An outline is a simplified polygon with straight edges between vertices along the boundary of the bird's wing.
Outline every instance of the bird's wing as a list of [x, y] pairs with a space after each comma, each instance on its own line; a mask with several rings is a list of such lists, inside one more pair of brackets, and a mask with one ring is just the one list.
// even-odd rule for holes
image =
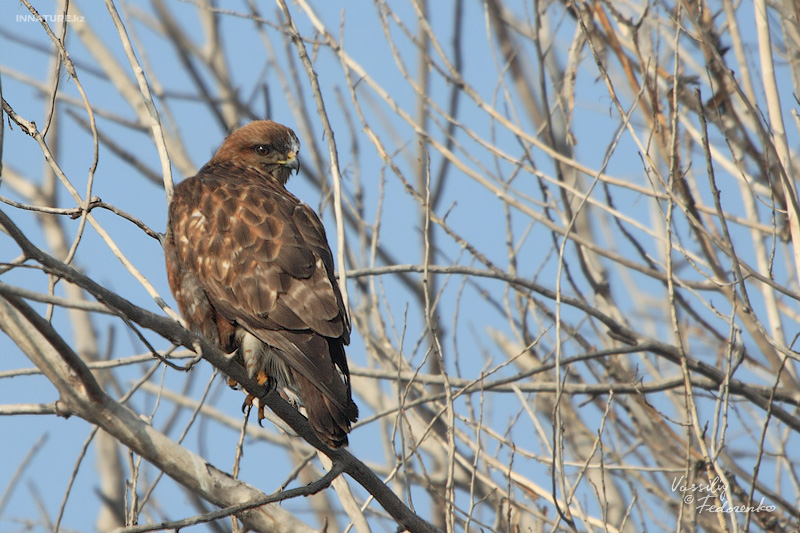
[[[251, 168], [230, 164], [205, 166], [196, 177], [187, 179], [176, 188], [170, 207], [170, 228], [177, 255], [183, 266], [197, 277], [214, 309], [228, 320], [245, 328], [269, 344], [276, 345], [274, 334], [284, 331], [313, 333], [345, 343], [349, 341], [349, 324], [340, 293], [333, 274], [333, 260], [321, 222], [313, 211], [282, 187], [267, 180]], [[308, 378], [332, 399], [342, 402], [341, 395], [330, 389], [328, 373], [335, 373], [334, 362], [347, 374], [345, 362], [332, 361], [330, 353], [305, 353], [301, 346], [287, 351], [287, 363]]]

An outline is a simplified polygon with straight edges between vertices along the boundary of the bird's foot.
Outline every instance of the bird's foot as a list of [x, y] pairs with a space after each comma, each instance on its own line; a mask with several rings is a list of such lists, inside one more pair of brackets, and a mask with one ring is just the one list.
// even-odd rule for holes
[[258, 371], [256, 374], [255, 378], [257, 383], [262, 386], [269, 382], [270, 379], [268, 374], [266, 372], [262, 371]]
[[[256, 404], [258, 421], [259, 426], [262, 426], [262, 421], [265, 417], [265, 405], [258, 400], [258, 397], [252, 394], [248, 394], [242, 406], [243, 413], [247, 408], [252, 407], [254, 403]], [[257, 383], [262, 386], [268, 384], [270, 380], [269, 376], [263, 371], [259, 371], [255, 377]]]

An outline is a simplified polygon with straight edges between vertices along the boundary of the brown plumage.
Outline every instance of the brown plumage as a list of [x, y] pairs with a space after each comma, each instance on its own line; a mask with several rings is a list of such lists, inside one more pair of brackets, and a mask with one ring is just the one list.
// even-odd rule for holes
[[255, 121], [232, 133], [198, 174], [177, 185], [170, 205], [165, 247], [168, 279], [179, 308], [189, 327], [228, 353], [234, 353], [252, 376], [263, 383], [268, 376], [280, 391], [299, 398], [317, 435], [331, 448], [346, 444], [351, 423], [357, 421], [358, 409], [352, 399], [344, 345], [349, 343], [350, 324], [334, 274], [333, 259], [322, 223], [312, 210], [284, 188], [292, 170], [299, 171], [299, 142], [291, 129], [271, 121]]

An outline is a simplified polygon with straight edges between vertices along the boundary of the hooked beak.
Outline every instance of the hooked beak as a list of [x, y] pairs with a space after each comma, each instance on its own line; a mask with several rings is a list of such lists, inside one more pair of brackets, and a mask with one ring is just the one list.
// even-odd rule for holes
[[300, 168], [300, 162], [296, 155], [292, 152], [290, 152], [289, 157], [282, 164], [287, 167], [291, 170], [294, 170], [296, 174], [299, 174]]

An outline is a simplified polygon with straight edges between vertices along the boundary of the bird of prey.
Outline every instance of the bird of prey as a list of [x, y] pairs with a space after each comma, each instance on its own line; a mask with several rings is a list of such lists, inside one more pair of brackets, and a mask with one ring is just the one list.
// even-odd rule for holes
[[[253, 122], [230, 134], [210, 161], [194, 176], [179, 183], [169, 206], [165, 251], [168, 280], [181, 313], [190, 329], [238, 359], [259, 383], [274, 386], [287, 397], [303, 405], [312, 428], [327, 446], [335, 448], [346, 444], [352, 421], [357, 421], [358, 409], [352, 398], [349, 372], [344, 347], [349, 343], [350, 323], [334, 273], [333, 259], [323, 225], [314, 211], [285, 188], [292, 170], [299, 172], [299, 141], [292, 130], [271, 120]], [[263, 406], [259, 406], [259, 422], [263, 417]]]

